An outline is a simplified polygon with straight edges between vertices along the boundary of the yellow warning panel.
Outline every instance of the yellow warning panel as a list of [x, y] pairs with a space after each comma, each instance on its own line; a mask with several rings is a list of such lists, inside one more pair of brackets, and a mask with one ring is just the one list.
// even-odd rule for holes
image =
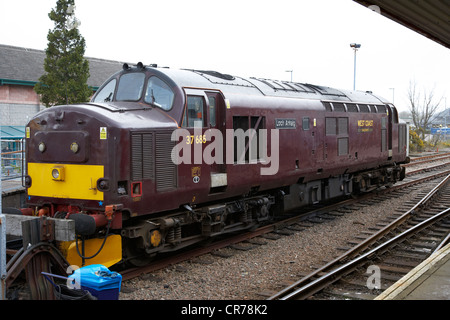
[[104, 196], [103, 192], [97, 190], [97, 180], [104, 177], [104, 167], [100, 165], [80, 165], [66, 164], [68, 165], [45, 163], [28, 163], [28, 174], [32, 180], [32, 184], [28, 191], [28, 195], [38, 196], [64, 198], [71, 199], [104, 200]]
[[[105, 244], [99, 254], [94, 257], [95, 258], [85, 260], [85, 265], [100, 264], [104, 265], [105, 267], [109, 267], [119, 262], [122, 258], [122, 240], [120, 235], [109, 235]], [[66, 255], [66, 259], [70, 265], [82, 266], [82, 259], [77, 251], [76, 244], [76, 240], [71, 242], [66, 242], [67, 248], [66, 250], [62, 250]], [[89, 257], [97, 253], [101, 246], [104, 240], [103, 238], [97, 238], [85, 240], [85, 257]], [[82, 244], [81, 240], [78, 240], [78, 251], [82, 253]]]

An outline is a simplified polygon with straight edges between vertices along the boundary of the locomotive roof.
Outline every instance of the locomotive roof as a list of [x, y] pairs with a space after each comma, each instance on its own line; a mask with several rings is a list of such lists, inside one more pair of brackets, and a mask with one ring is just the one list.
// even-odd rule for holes
[[217, 89], [222, 91], [226, 97], [231, 94], [241, 94], [265, 96], [309, 99], [327, 101], [336, 101], [362, 103], [372, 104], [389, 103], [387, 100], [370, 92], [342, 90], [323, 86], [293, 82], [267, 79], [251, 77], [252, 78], [246, 78], [225, 74], [215, 71], [208, 71], [184, 69], [180, 70], [164, 68], [151, 69], [157, 73], [162, 73], [168, 77], [181, 87], [193, 87]]

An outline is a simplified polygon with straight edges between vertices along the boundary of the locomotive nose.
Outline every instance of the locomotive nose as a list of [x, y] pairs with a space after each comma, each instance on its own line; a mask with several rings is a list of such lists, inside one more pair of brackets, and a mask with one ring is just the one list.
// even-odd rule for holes
[[92, 166], [90, 159], [90, 151], [91, 137], [89, 133], [85, 131], [75, 131], [50, 130], [35, 132], [28, 142], [28, 174], [26, 178], [26, 185], [28, 189], [28, 195], [46, 197], [52, 197], [103, 201], [103, 194], [104, 188], [99, 190], [97, 184], [104, 176], [104, 166], [96, 164]]

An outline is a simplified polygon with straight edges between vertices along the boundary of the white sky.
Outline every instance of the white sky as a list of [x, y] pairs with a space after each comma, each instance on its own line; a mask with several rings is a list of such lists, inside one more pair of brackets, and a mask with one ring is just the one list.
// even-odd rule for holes
[[[128, 0], [123, 2], [107, 0], [75, 0], [76, 8], [75, 15], [81, 22], [80, 31], [86, 42], [86, 56], [120, 61], [152, 63], [173, 68], [185, 68], [208, 69], [245, 77], [251, 76], [281, 80], [290, 80], [291, 74], [285, 70], [293, 70], [293, 81], [351, 90], [353, 86], [353, 70], [354, 54], [349, 44], [356, 42], [362, 45], [357, 54], [356, 90], [369, 90], [390, 100], [402, 111], [407, 110], [407, 91], [410, 81], [415, 81], [418, 88], [429, 90], [435, 88], [435, 95], [449, 98], [442, 100], [442, 107], [450, 107], [450, 50], [350, 0]], [[56, 0], [0, 0], [0, 44], [45, 50], [47, 46], [47, 32], [55, 26], [47, 15], [56, 5]]]

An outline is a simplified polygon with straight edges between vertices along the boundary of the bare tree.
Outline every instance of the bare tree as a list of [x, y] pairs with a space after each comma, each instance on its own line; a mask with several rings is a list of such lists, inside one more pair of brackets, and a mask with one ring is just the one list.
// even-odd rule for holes
[[409, 110], [410, 110], [413, 122], [416, 128], [420, 130], [423, 140], [425, 137], [425, 133], [426, 129], [429, 125], [431, 119], [438, 109], [443, 98], [435, 99], [435, 95], [434, 88], [430, 91], [424, 89], [421, 93], [417, 88], [415, 81], [410, 81], [409, 88], [408, 87]]

